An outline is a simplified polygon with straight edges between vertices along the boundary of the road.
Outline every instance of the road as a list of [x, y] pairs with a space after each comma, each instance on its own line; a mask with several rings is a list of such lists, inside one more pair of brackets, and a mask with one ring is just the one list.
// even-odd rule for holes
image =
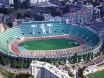
[[31, 71], [31, 69], [30, 68], [24, 69], [22, 69], [12, 68], [8, 66], [4, 66], [0, 64], [0, 68], [2, 68], [14, 73], [19, 73], [17, 72], [22, 73], [30, 73]]

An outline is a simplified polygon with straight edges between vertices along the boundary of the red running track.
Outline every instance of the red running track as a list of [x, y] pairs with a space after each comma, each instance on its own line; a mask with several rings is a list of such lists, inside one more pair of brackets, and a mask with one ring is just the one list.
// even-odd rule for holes
[[21, 52], [19, 52], [18, 45], [22, 42], [34, 40], [42, 40], [53, 39], [62, 38], [66, 38], [71, 39], [77, 41], [80, 45], [85, 44], [83, 41], [77, 38], [70, 36], [53, 36], [49, 37], [36, 37], [32, 38], [34, 37], [30, 38], [25, 38], [22, 40], [18, 40], [14, 43], [13, 44], [11, 47], [11, 48], [14, 53], [19, 55]]

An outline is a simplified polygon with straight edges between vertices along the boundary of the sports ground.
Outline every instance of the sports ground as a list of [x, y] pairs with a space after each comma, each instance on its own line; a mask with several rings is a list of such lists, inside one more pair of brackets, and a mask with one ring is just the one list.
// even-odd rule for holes
[[26, 41], [19, 44], [19, 46], [25, 46], [25, 49], [30, 50], [51, 50], [62, 49], [69, 48], [76, 47], [80, 45], [77, 41], [69, 39], [63, 38], [60, 38], [56, 39], [50, 39], [42, 40], [38, 40]]
[[101, 71], [100, 71], [93, 73], [87, 75], [88, 78], [104, 78], [104, 70], [103, 70]]

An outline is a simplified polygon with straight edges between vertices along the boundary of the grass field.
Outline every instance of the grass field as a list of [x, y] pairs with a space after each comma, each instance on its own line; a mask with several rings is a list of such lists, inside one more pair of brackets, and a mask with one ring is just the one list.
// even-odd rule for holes
[[[74, 47], [79, 46], [78, 42], [77, 42], [73, 40], [62, 38], [60, 39], [56, 39], [42, 40], [38, 40], [23, 42], [18, 45], [21, 46], [26, 46], [24, 47], [28, 50], [51, 50], [62, 49]], [[76, 43], [77, 43], [77, 44], [76, 45]]]
[[88, 78], [104, 78], [104, 70], [103, 70], [101, 71], [100, 71], [93, 73], [87, 75]]

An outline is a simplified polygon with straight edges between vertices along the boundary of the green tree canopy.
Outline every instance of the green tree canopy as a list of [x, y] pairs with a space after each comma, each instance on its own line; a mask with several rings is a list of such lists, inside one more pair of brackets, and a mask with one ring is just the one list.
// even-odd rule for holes
[[12, 65], [13, 67], [17, 67], [18, 64], [16, 60], [13, 60]]
[[10, 64], [10, 60], [8, 58], [4, 58], [2, 61], [3, 64], [6, 65]]

